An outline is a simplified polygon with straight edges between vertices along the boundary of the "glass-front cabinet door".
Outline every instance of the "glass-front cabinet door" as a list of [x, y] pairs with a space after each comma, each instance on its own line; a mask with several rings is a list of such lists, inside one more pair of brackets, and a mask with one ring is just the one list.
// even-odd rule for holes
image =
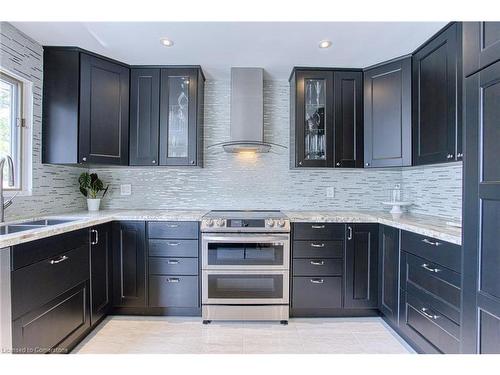
[[296, 71], [296, 83], [295, 118], [295, 167], [329, 167], [333, 166], [333, 75], [331, 71]]
[[161, 69], [160, 115], [160, 165], [196, 165], [197, 161], [197, 97], [198, 75], [196, 69], [169, 69]]

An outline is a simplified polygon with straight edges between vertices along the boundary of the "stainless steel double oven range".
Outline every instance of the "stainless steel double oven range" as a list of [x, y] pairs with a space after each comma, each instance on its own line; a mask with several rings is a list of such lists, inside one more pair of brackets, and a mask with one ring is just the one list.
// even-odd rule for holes
[[286, 325], [289, 317], [289, 273], [290, 251], [290, 223], [287, 217], [279, 211], [212, 211], [203, 217], [201, 225], [202, 239], [202, 317], [205, 324], [213, 320], [277, 320]]

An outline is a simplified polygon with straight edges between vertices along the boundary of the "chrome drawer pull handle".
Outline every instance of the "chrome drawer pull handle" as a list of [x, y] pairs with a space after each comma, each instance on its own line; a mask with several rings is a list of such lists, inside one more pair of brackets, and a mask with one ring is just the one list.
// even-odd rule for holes
[[177, 224], [167, 224], [167, 227], [170, 228], [177, 228], [180, 226]]
[[98, 244], [99, 240], [98, 233], [98, 231], [94, 229], [91, 229], [91, 233], [95, 233], [95, 241], [91, 241], [91, 245], [95, 245]]
[[421, 241], [423, 242], [430, 245], [436, 246], [440, 246], [441, 244], [441, 243], [437, 241], [435, 242], [433, 242], [429, 240], [426, 238]]
[[441, 271], [441, 269], [437, 268], [433, 268], [429, 267], [429, 265], [425, 263], [420, 266], [430, 272], [436, 273]]
[[56, 264], [63, 262], [69, 259], [69, 257], [67, 256], [61, 256], [61, 257], [55, 260], [51, 260], [50, 263], [51, 264], [53, 265]]
[[179, 264], [179, 261], [177, 260], [169, 260], [168, 259], [167, 264]]
[[431, 311], [427, 308], [424, 307], [420, 309], [423, 314], [424, 315], [429, 318], [435, 320], [439, 318], [440, 318], [440, 316], [435, 314], [430, 314], [426, 311]]
[[316, 284], [323, 284], [324, 282], [324, 280], [322, 279], [311, 279], [310, 282]]
[[181, 244], [178, 242], [168, 242], [167, 245], [170, 246], [177, 246]]
[[324, 229], [325, 227], [325, 225], [312, 225], [311, 228], [314, 229]]
[[310, 263], [311, 265], [320, 266], [324, 265], [324, 261], [310, 261]]
[[168, 277], [167, 282], [172, 283], [178, 283], [180, 281], [179, 278], [169, 278]]
[[348, 231], [347, 240], [352, 240], [353, 236], [353, 230], [351, 226], [348, 226]]
[[326, 245], [323, 243], [319, 244], [313, 243], [311, 243], [311, 247], [320, 248], [322, 248]]

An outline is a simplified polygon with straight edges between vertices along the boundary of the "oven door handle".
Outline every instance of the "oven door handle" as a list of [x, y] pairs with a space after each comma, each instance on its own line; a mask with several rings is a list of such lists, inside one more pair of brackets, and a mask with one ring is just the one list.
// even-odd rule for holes
[[284, 243], [285, 241], [289, 241], [290, 238], [288, 234], [284, 235], [261, 235], [255, 236], [250, 234], [241, 236], [219, 235], [214, 236], [210, 235], [203, 235], [201, 239], [205, 242], [218, 242], [225, 243], [229, 242], [244, 243], [249, 243], [262, 242], [266, 243], [277, 242]]

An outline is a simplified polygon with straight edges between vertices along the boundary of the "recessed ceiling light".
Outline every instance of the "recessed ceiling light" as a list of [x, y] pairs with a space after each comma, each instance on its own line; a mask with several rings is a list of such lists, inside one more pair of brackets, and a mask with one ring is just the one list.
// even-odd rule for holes
[[332, 43], [331, 41], [327, 40], [323, 40], [319, 42], [319, 48], [322, 48], [323, 49], [331, 47]]
[[174, 45], [174, 42], [171, 40], [167, 38], [161, 38], [160, 40], [161, 44], [167, 47], [170, 47]]

